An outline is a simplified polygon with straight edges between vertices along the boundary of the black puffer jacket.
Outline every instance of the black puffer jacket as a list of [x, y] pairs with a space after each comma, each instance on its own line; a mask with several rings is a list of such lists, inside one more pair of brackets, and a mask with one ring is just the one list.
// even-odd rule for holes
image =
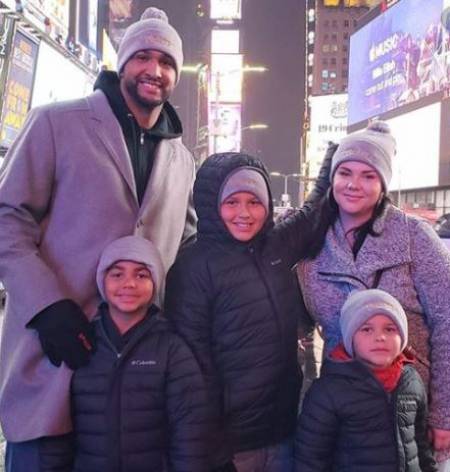
[[[229, 173], [239, 167], [251, 167], [259, 170], [268, 182], [268, 175], [262, 164], [250, 156], [233, 153], [211, 156], [199, 170], [194, 187], [194, 204], [199, 219], [197, 242], [181, 254], [167, 276], [166, 307], [177, 330], [191, 347], [199, 362], [207, 381], [210, 396], [209, 400], [216, 423], [215, 436], [211, 434], [211, 450], [216, 453], [215, 463], [221, 463], [220, 453], [230, 456], [233, 452], [249, 450], [275, 444], [294, 433], [301, 377], [297, 362], [297, 323], [302, 315], [299, 291], [290, 269], [307, 250], [307, 231], [310, 226], [308, 207], [274, 229], [271, 202], [269, 217], [260, 233], [250, 243], [236, 241], [227, 230], [219, 215], [218, 202], [221, 187]], [[328, 187], [328, 169], [324, 169], [319, 186], [321, 195]], [[228, 450], [221, 449], [217, 444], [228, 446]], [[328, 164], [332, 154], [330, 150]]]
[[358, 361], [340, 362], [326, 360], [322, 368], [321, 377], [314, 382], [307, 394], [303, 404], [296, 436], [295, 463], [297, 472], [431, 472], [438, 471], [427, 436], [427, 405], [425, 389], [418, 373], [412, 365], [405, 365], [399, 383], [394, 391], [389, 394], [367, 368]]
[[118, 353], [112, 336], [108, 337], [108, 314], [104, 312], [95, 322], [98, 348], [89, 365], [76, 371], [72, 383], [72, 398], [76, 443], [75, 472], [160, 472], [167, 471], [199, 472], [207, 470], [206, 449], [206, 436], [208, 427], [204, 383], [197, 363], [183, 340], [169, 330], [167, 321], [154, 313], [134, 328], [122, 351]]

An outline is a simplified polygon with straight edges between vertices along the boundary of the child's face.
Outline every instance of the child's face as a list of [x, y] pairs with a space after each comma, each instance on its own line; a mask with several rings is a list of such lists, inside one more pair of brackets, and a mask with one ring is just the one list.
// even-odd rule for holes
[[124, 260], [115, 262], [106, 273], [104, 281], [104, 288], [106, 299], [110, 307], [111, 314], [116, 313], [122, 315], [145, 315], [153, 297], [154, 286], [151, 274], [147, 267], [143, 264]]
[[389, 317], [383, 314], [377, 314], [372, 317], [363, 324], [355, 333], [353, 337], [353, 348], [356, 358], [368, 365], [370, 367], [376, 367], [381, 368], [390, 366], [401, 351], [401, 345], [402, 341], [398, 327]]
[[265, 207], [254, 194], [247, 192], [239, 192], [233, 194], [224, 200], [220, 207], [220, 215], [228, 230], [234, 238], [240, 241], [245, 242], [249, 241], [257, 235], [265, 223], [267, 216]]

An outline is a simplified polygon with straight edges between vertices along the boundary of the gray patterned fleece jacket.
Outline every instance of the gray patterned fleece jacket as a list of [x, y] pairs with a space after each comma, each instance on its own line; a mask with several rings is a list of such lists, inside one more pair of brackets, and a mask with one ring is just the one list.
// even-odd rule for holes
[[378, 278], [377, 287], [388, 292], [399, 300], [407, 314], [409, 326], [409, 341], [418, 359], [416, 367], [430, 391], [430, 426], [450, 430], [450, 254], [428, 223], [407, 215], [390, 204], [385, 211], [375, 222], [374, 229], [379, 236], [367, 236], [355, 259], [347, 242], [339, 220], [328, 231], [325, 244], [317, 258], [301, 262], [298, 267], [298, 274], [305, 302], [310, 314], [323, 329], [327, 354], [341, 341], [339, 326], [339, 311], [351, 290], [373, 287]]

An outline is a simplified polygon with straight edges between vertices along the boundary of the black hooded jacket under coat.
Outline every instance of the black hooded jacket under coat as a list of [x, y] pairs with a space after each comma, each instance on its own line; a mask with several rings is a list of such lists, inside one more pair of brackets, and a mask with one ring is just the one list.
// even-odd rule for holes
[[315, 381], [307, 393], [303, 405], [296, 437], [295, 472], [436, 472], [437, 468], [427, 436], [427, 403], [425, 389], [420, 377], [413, 366], [405, 365], [398, 384], [393, 392], [387, 393], [368, 368], [357, 361], [341, 362], [326, 360], [322, 368], [321, 377]]
[[[301, 378], [297, 362], [297, 325], [302, 313], [303, 304], [291, 268], [307, 250], [310, 213], [308, 206], [274, 229], [272, 199], [269, 194], [269, 215], [260, 233], [249, 242], [240, 242], [233, 238], [220, 218], [218, 199], [227, 176], [238, 168], [247, 167], [259, 170], [268, 183], [268, 173], [260, 161], [244, 154], [226, 153], [212, 156], [199, 169], [194, 187], [194, 202], [198, 220], [197, 242], [182, 252], [167, 276], [166, 308], [176, 329], [193, 350], [206, 378], [216, 429], [210, 436], [212, 449], [218, 457], [227, 447], [229, 456], [235, 452], [255, 449], [278, 443], [294, 433]], [[320, 194], [324, 193], [328, 185], [328, 168], [319, 180]]]

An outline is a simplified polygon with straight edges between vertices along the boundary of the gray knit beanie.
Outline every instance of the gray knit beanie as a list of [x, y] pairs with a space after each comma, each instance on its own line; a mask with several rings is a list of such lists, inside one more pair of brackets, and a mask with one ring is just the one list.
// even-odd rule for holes
[[152, 242], [139, 236], [127, 236], [115, 240], [105, 247], [101, 255], [97, 268], [96, 278], [97, 286], [103, 300], [106, 300], [104, 289], [104, 279], [107, 271], [115, 262], [123, 260], [144, 264], [151, 273], [154, 286], [153, 295], [153, 301], [158, 291], [162, 286], [164, 275], [164, 271], [163, 266], [159, 252]]
[[341, 309], [340, 318], [340, 326], [345, 349], [350, 356], [354, 357], [353, 348], [353, 337], [355, 333], [368, 319], [377, 314], [383, 314], [391, 318], [398, 327], [402, 340], [401, 351], [406, 347], [408, 340], [408, 326], [406, 314], [398, 300], [385, 291], [377, 289], [369, 289], [353, 291], [347, 299]]
[[239, 192], [247, 192], [256, 196], [260, 200], [266, 211], [267, 215], [269, 211], [269, 193], [266, 181], [261, 173], [253, 168], [249, 167], [240, 167], [228, 175], [222, 187], [219, 199], [219, 211], [220, 209], [220, 205], [230, 196]]
[[169, 24], [167, 15], [164, 11], [154, 7], [149, 7], [143, 13], [140, 20], [134, 23], [128, 27], [119, 45], [117, 61], [117, 68], [120, 73], [125, 64], [137, 51], [149, 49], [157, 50], [167, 54], [172, 57], [176, 64], [177, 82], [179, 81], [181, 69], [183, 64], [183, 58], [182, 41], [176, 30]]
[[396, 152], [396, 143], [395, 138], [391, 135], [389, 126], [386, 122], [380, 121], [373, 121], [365, 130], [356, 132], [349, 135], [342, 139], [332, 159], [330, 175], [330, 180], [332, 180], [338, 166], [342, 163], [348, 161], [359, 161], [372, 167], [376, 170], [380, 177], [385, 191], [387, 190], [392, 177], [392, 161]]

